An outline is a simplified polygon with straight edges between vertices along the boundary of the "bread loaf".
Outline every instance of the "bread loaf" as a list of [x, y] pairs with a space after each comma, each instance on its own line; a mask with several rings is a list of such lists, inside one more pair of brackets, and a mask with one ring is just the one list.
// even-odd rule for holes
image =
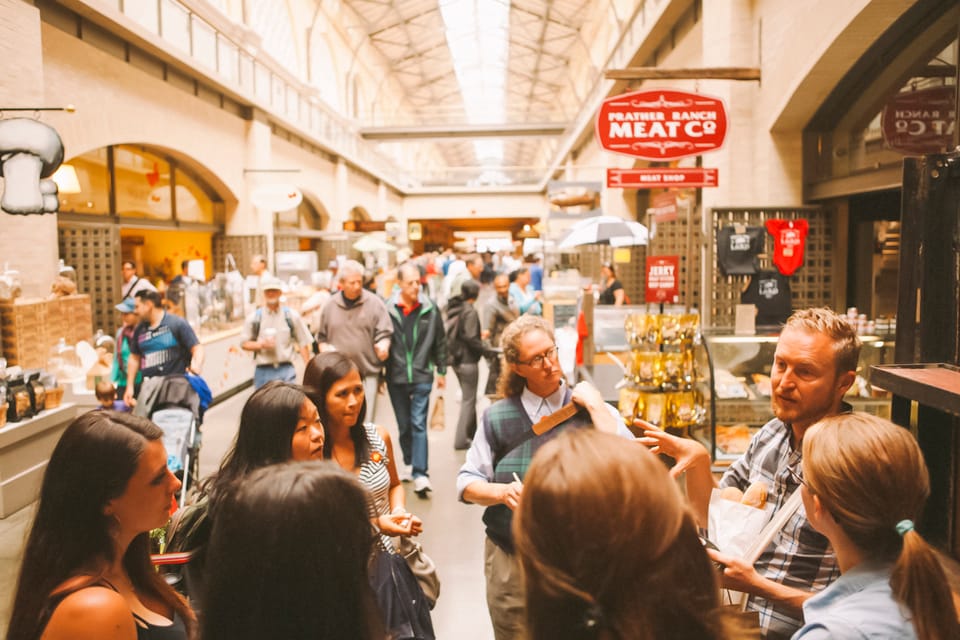
[[722, 489], [720, 493], [720, 497], [724, 499], [729, 500], [736, 502], [740, 502], [743, 497], [743, 492], [736, 487], [729, 486]]
[[744, 494], [740, 502], [745, 505], [761, 509], [765, 508], [768, 490], [764, 482], [758, 481], [750, 485]]

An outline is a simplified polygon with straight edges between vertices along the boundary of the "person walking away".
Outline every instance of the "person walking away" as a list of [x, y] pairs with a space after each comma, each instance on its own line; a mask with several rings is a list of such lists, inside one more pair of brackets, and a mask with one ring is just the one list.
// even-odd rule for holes
[[484, 264], [482, 256], [475, 253], [464, 256], [465, 270], [456, 274], [451, 283], [448, 299], [460, 295], [463, 283], [470, 280], [480, 283], [480, 278], [484, 268]]
[[398, 267], [399, 291], [392, 296], [387, 306], [393, 330], [393, 337], [387, 362], [387, 388], [397, 421], [403, 464], [400, 474], [401, 479], [413, 479], [415, 493], [423, 499], [432, 488], [429, 478], [428, 463], [427, 412], [435, 374], [438, 388], [444, 389], [447, 361], [447, 343], [442, 319], [439, 309], [431, 299], [421, 292], [420, 271], [414, 264], [406, 263]]
[[365, 421], [374, 421], [380, 374], [383, 367], [383, 363], [389, 356], [393, 326], [384, 301], [376, 295], [362, 288], [364, 269], [357, 261], [347, 260], [338, 269], [341, 289], [324, 305], [316, 337], [321, 351], [335, 350], [343, 352], [356, 363], [363, 378], [366, 395], [368, 399]]
[[[111, 381], [116, 388], [117, 396], [122, 399], [125, 395], [127, 384], [127, 364], [131, 351], [131, 345], [136, 327], [140, 319], [135, 311], [135, 304], [133, 298], [125, 298], [115, 308], [122, 313], [122, 326], [118, 329], [115, 339], [116, 351], [114, 355], [111, 374]], [[134, 397], [137, 393], [142, 379], [142, 373], [138, 373], [135, 380]]]
[[[581, 382], [572, 391], [564, 382], [552, 326], [542, 318], [528, 315], [520, 318], [505, 329], [502, 340], [506, 369], [500, 379], [500, 390], [504, 398], [488, 407], [457, 477], [458, 496], [461, 501], [485, 506], [483, 520], [486, 526], [485, 567], [487, 602], [496, 640], [512, 640], [523, 637], [525, 607], [520, 566], [515, 554], [511, 526], [514, 511], [521, 503], [523, 488], [522, 480], [533, 456], [540, 447], [567, 429], [594, 427], [633, 440], [633, 435], [624, 424], [616, 409], [604, 402], [600, 392], [589, 383]], [[583, 409], [539, 436], [534, 433], [532, 426], [543, 417], [551, 415], [570, 402]]]
[[479, 370], [478, 362], [486, 351], [480, 336], [480, 321], [474, 305], [479, 293], [479, 285], [473, 281], [463, 282], [461, 296], [453, 297], [447, 310], [448, 316], [447, 326], [452, 327], [448, 340], [449, 363], [453, 365], [462, 393], [460, 409], [454, 441], [454, 450], [465, 450], [469, 448], [477, 429], [477, 414], [476, 405]]
[[[852, 411], [842, 398], [855, 379], [861, 344], [855, 329], [845, 319], [829, 309], [808, 309], [794, 312], [780, 334], [771, 371], [771, 403], [774, 417], [753, 436], [746, 452], [727, 469], [718, 484], [711, 472], [711, 454], [696, 440], [672, 436], [641, 420], [635, 424], [645, 430], [642, 442], [677, 461], [671, 472], [675, 477], [685, 472], [687, 496], [702, 527], [706, 527], [712, 488], [736, 487], [744, 492], [756, 481], [764, 482], [776, 515], [800, 486], [799, 476], [806, 430], [824, 417]], [[723, 556], [722, 586], [749, 594], [746, 610], [759, 612], [762, 637], [774, 640], [789, 639], [802, 625], [801, 604], [838, 578], [839, 568], [828, 539], [813, 529], [802, 508], [797, 510], [753, 565], [731, 557]]]
[[136, 266], [133, 261], [123, 261], [121, 269], [122, 282], [121, 283], [121, 301], [134, 298], [136, 294], [143, 290], [156, 291], [156, 287], [146, 279], [138, 276]]
[[481, 337], [486, 340], [492, 349], [487, 358], [489, 374], [485, 388], [485, 395], [492, 398], [497, 395], [497, 385], [501, 372], [500, 339], [504, 328], [520, 316], [515, 302], [509, 294], [509, 277], [505, 274], [498, 274], [494, 279], [493, 283], [495, 295], [483, 308]]
[[263, 282], [263, 292], [265, 304], [249, 315], [244, 322], [242, 349], [253, 352], [256, 365], [254, 376], [254, 388], [258, 389], [271, 380], [281, 380], [287, 382], [295, 382], [297, 375], [293, 362], [296, 352], [300, 354], [305, 365], [310, 360], [313, 340], [298, 313], [280, 303], [283, 285], [277, 278], [270, 278]]
[[136, 294], [135, 309], [140, 321], [134, 332], [127, 369], [127, 387], [122, 400], [129, 406], [135, 406], [134, 397], [135, 382], [140, 371], [145, 378], [189, 373], [200, 376], [204, 359], [204, 351], [192, 328], [184, 319], [164, 311], [160, 294], [155, 291], [144, 290]]

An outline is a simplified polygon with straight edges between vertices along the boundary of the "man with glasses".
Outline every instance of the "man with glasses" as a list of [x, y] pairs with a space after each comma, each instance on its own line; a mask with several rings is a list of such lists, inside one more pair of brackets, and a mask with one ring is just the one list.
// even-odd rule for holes
[[138, 276], [135, 262], [127, 260], [122, 262], [121, 273], [122, 273], [121, 292], [121, 302], [129, 298], [133, 300], [138, 292], [143, 291], [157, 291], [156, 287], [146, 279]]
[[[675, 459], [674, 477], [685, 472], [687, 495], [702, 527], [706, 526], [712, 488], [736, 487], [743, 491], [759, 480], [767, 484], [768, 498], [778, 512], [800, 485], [802, 442], [808, 428], [824, 417], [852, 411], [842, 398], [854, 382], [861, 344], [854, 328], [843, 318], [827, 308], [801, 310], [790, 316], [780, 335], [771, 370], [772, 406], [774, 417], [755, 434], [743, 456], [732, 464], [717, 484], [712, 474], [710, 453], [697, 441], [671, 436], [640, 420], [636, 424], [645, 430], [644, 444]], [[722, 586], [750, 594], [746, 609], [759, 612], [762, 636], [768, 639], [787, 639], [802, 625], [802, 603], [839, 577], [839, 568], [828, 540], [809, 525], [802, 508], [793, 514], [752, 566], [740, 559], [710, 552], [716, 561], [725, 565]]]
[[[497, 640], [507, 640], [523, 636], [524, 603], [519, 563], [515, 557], [511, 530], [512, 516], [520, 501], [523, 488], [522, 479], [536, 451], [545, 443], [566, 429], [591, 427], [633, 438], [616, 409], [604, 402], [598, 390], [584, 381], [571, 390], [564, 382], [552, 326], [539, 316], [524, 315], [506, 327], [502, 336], [504, 367], [499, 383], [499, 390], [503, 398], [487, 409], [457, 479], [458, 496], [464, 502], [486, 506], [483, 519], [486, 526], [485, 565], [487, 603]], [[555, 427], [537, 436], [533, 430], [533, 425], [573, 401], [580, 408], [578, 412]]]
[[428, 465], [427, 416], [430, 395], [436, 370], [438, 387], [442, 389], [445, 385], [447, 350], [442, 318], [439, 309], [431, 299], [421, 292], [420, 269], [412, 263], [405, 263], [398, 268], [399, 291], [386, 304], [393, 329], [393, 336], [386, 365], [388, 391], [397, 421], [403, 464], [400, 468], [401, 481], [413, 480], [414, 490], [420, 498], [425, 498], [432, 487], [429, 480]]

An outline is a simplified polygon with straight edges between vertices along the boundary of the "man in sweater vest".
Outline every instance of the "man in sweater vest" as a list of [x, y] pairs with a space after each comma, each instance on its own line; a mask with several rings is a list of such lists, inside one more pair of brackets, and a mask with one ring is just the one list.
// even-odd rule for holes
[[[536, 451], [545, 443], [566, 429], [591, 427], [633, 438], [615, 408], [605, 403], [597, 389], [583, 381], [571, 390], [564, 381], [552, 327], [540, 317], [525, 315], [513, 322], [504, 330], [502, 338], [504, 369], [499, 382], [499, 392], [503, 399], [491, 405], [485, 413], [457, 479], [458, 496], [464, 502], [486, 506], [483, 518], [486, 527], [485, 566], [487, 603], [497, 640], [506, 640], [522, 637], [524, 606], [519, 564], [514, 554], [511, 527], [513, 512], [519, 504], [523, 491], [522, 479]], [[577, 413], [552, 429], [540, 435], [534, 433], [533, 424], [571, 402], [580, 408]]]

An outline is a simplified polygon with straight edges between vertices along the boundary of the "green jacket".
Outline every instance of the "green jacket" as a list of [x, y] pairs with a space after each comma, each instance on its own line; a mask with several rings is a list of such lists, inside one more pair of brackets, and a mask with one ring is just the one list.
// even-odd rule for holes
[[388, 384], [433, 383], [434, 367], [438, 375], [445, 375], [447, 351], [445, 334], [440, 310], [432, 300], [421, 292], [419, 298], [420, 305], [413, 313], [416, 317], [412, 333], [412, 341], [404, 329], [404, 316], [397, 306], [399, 299], [399, 293], [395, 293], [388, 301], [386, 306], [394, 328], [389, 356], [386, 362], [386, 379]]

